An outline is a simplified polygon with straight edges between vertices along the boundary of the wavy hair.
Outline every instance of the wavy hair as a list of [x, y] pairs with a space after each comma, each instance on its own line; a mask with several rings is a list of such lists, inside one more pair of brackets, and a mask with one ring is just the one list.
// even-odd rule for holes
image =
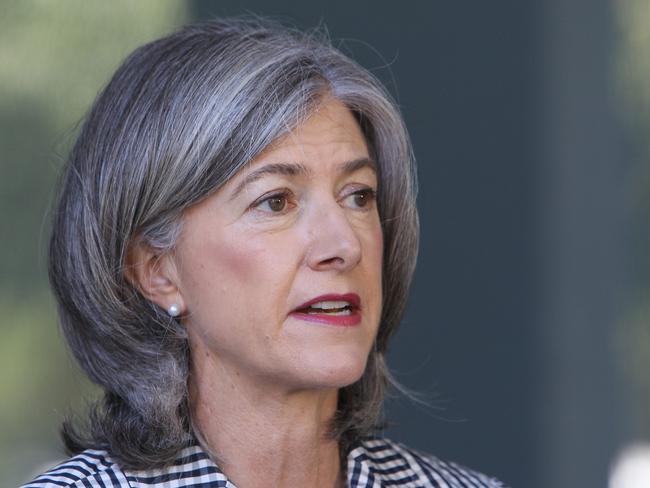
[[327, 95], [343, 102], [356, 117], [379, 169], [378, 207], [384, 236], [383, 279], [383, 305], [380, 326], [362, 379], [342, 389], [332, 428], [344, 454], [358, 438], [369, 434], [381, 424], [383, 397], [392, 380], [384, 360], [387, 345], [403, 314], [417, 254], [418, 231], [415, 166], [409, 139], [396, 105], [376, 77], [334, 48], [322, 31], [304, 33], [273, 21], [256, 18], [225, 18], [187, 27], [135, 50], [121, 65], [88, 112], [62, 174], [49, 251], [49, 276], [58, 304], [60, 324], [72, 352], [87, 375], [103, 389], [104, 397], [91, 408], [85, 423], [64, 422], [61, 433], [70, 455], [87, 448], [105, 449], [126, 468], [142, 469], [164, 466], [198, 436], [193, 431], [188, 402], [189, 345], [184, 327], [160, 308], [143, 297], [124, 275], [128, 245], [138, 238], [162, 252], [173, 250], [186, 210], [215, 192], [263, 149], [306, 119]]

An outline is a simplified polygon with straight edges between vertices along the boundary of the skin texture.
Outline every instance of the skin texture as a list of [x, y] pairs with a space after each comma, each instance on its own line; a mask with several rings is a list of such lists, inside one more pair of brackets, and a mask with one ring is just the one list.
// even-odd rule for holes
[[[377, 179], [366, 145], [358, 124], [344, 105], [328, 97], [305, 123], [270, 146], [215, 194], [190, 209], [184, 217], [183, 230], [174, 254], [159, 256], [145, 246], [136, 248], [132, 257], [136, 264], [133, 278], [148, 297], [166, 309], [173, 303], [180, 306], [182, 323], [188, 330], [192, 358], [190, 388], [193, 421], [222, 469], [240, 488], [263, 486], [337, 486], [342, 482], [337, 443], [327, 438], [327, 423], [335, 413], [338, 389], [357, 380], [362, 374], [378, 328], [381, 309], [381, 274], [383, 243], [380, 221], [372, 192], [377, 190]], [[357, 293], [361, 299], [361, 320], [358, 325], [345, 327], [304, 321], [290, 313], [311, 298], [330, 293]]]

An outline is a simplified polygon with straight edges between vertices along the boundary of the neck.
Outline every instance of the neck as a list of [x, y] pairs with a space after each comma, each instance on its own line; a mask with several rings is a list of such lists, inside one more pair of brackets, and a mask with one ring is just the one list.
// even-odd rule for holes
[[338, 442], [328, 437], [329, 425], [336, 411], [338, 395], [335, 389], [311, 391], [289, 390], [249, 379], [240, 371], [231, 371], [226, 367], [213, 361], [201, 364], [194, 361], [190, 385], [192, 417], [207, 450], [212, 454], [220, 468], [239, 488], [307, 486], [321, 488], [334, 488], [342, 485]]

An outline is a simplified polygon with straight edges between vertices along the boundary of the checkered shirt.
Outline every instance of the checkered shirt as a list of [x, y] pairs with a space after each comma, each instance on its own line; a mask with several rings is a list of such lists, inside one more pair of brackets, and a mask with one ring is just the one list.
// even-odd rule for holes
[[[139, 471], [123, 470], [110, 457], [106, 451], [87, 450], [56, 466], [21, 488], [214, 488], [218, 487], [237, 488], [198, 445], [182, 449], [173, 465], [159, 469]], [[421, 453], [385, 439], [367, 439], [351, 450], [347, 458], [347, 474], [348, 486], [352, 488], [372, 488], [389, 487], [428, 488], [432, 487], [447, 488], [504, 488], [503, 484], [497, 480], [450, 462], [446, 462], [429, 455]]]

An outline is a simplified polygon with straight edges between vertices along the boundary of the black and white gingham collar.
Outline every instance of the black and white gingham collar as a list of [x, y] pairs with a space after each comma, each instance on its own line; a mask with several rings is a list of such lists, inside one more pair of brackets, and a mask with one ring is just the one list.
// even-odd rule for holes
[[[142, 471], [123, 470], [113, 462], [105, 451], [87, 450], [59, 465], [27, 484], [22, 488], [70, 488], [93, 487], [122, 488], [237, 488], [221, 471], [202, 448], [196, 445], [182, 450], [173, 465], [165, 468]], [[500, 488], [505, 487], [499, 481], [455, 464], [442, 461], [432, 456], [421, 453], [385, 439], [373, 438], [361, 441], [348, 455], [347, 462], [348, 486], [352, 488], [380, 488], [390, 486], [410, 488], [427, 488], [431, 487], [446, 488]]]

